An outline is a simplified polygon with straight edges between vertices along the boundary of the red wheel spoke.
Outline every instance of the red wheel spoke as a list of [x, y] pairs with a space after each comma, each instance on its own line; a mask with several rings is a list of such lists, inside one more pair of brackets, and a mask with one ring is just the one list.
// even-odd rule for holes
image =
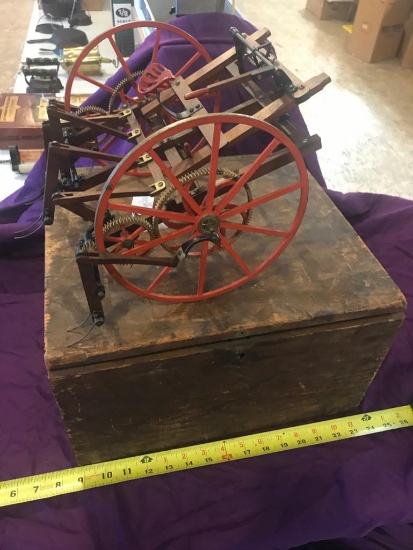
[[221, 128], [221, 124], [215, 124], [213, 134], [211, 152], [211, 162], [208, 185], [206, 199], [205, 201], [207, 210], [211, 211], [213, 208], [215, 196], [215, 187], [219, 156], [220, 144]]
[[108, 165], [107, 161], [104, 161], [100, 159], [94, 159], [94, 163], [95, 163], [100, 166], [103, 167], [109, 166]]
[[135, 97], [130, 96], [126, 93], [122, 91], [119, 92], [119, 97], [121, 98], [121, 102], [127, 104], [131, 104], [138, 105], [140, 100]]
[[220, 232], [221, 243], [223, 247], [224, 247], [234, 260], [240, 267], [245, 274], [250, 275], [251, 271], [247, 264], [244, 261], [235, 251], [229, 242], [225, 237], [221, 231]]
[[129, 233], [129, 238], [134, 239], [139, 235], [143, 233], [145, 230], [145, 228], [141, 226], [140, 225], [137, 229], [130, 234]]
[[153, 149], [149, 149], [149, 154], [161, 170], [164, 175], [168, 178], [187, 203], [194, 213], [201, 214], [202, 210], [198, 204], [173, 173], [170, 168], [158, 155]]
[[126, 172], [127, 174], [127, 175], [139, 177], [149, 177], [152, 175], [150, 171], [148, 170], [143, 170], [136, 168], [137, 169], [133, 169]]
[[207, 143], [205, 138], [204, 137], [200, 139], [200, 140], [194, 147], [191, 151], [192, 155], [193, 154], [203, 148], [206, 144]]
[[220, 112], [221, 96], [222, 94], [219, 90], [215, 95], [214, 108], [213, 112], [215, 113], [219, 113]]
[[151, 61], [153, 63], [157, 62], [157, 58], [159, 47], [160, 40], [161, 36], [161, 29], [157, 28], [159, 29], [156, 30], [155, 43], [153, 47], [153, 51]]
[[150, 293], [153, 292], [156, 287], [166, 276], [173, 268], [171, 267], [165, 267], [157, 276], [153, 281], [146, 289], [146, 291]]
[[197, 294], [199, 296], [203, 294], [206, 274], [206, 268], [208, 252], [208, 241], [203, 241], [201, 247], [201, 254], [199, 270], [198, 285]]
[[106, 152], [113, 143], [118, 140], [118, 138], [113, 136], [109, 136], [111, 137], [106, 141], [105, 139], [105, 142], [103, 146], [99, 149], [103, 152]]
[[224, 222], [220, 223], [222, 228], [245, 232], [256, 233], [287, 238], [290, 234], [289, 232], [272, 229], [261, 227], [253, 226], [246, 224], [228, 222]]
[[259, 197], [225, 212], [221, 213], [221, 219], [224, 220], [229, 218], [236, 214], [244, 212], [246, 210], [252, 209], [256, 207], [302, 188], [302, 182], [298, 182], [294, 184]]
[[196, 52], [194, 56], [193, 56], [177, 71], [176, 76], [180, 76], [194, 64], [196, 60], [200, 58], [201, 56], [201, 52], [197, 51], [199, 52]]
[[115, 40], [112, 35], [108, 35], [108, 39], [120, 63], [126, 74], [129, 78], [129, 81], [131, 85], [135, 90], [138, 95], [138, 93], [137, 86], [133, 78], [130, 78], [132, 73], [131, 72], [118, 46], [117, 45]]
[[228, 204], [225, 210], [226, 212], [229, 211], [230, 211], [237, 207], [238, 205], [234, 203], [230, 203], [229, 206]]
[[164, 210], [155, 209], [147, 207], [136, 205], [130, 205], [125, 203], [109, 202], [108, 205], [109, 209], [141, 214], [147, 216], [157, 217], [163, 220], [169, 220], [181, 222], [188, 224], [192, 224], [196, 222], [196, 217], [181, 213]]
[[107, 37], [119, 61], [126, 74], [130, 77], [132, 73], [131, 72], [118, 46], [117, 45], [115, 40], [112, 35], [110, 35]]
[[78, 73], [77, 76], [81, 79], [82, 79], [99, 88], [103, 89], [109, 93], [113, 93], [114, 89], [113, 88], [90, 77], [82, 73]]
[[249, 166], [245, 172], [239, 179], [234, 186], [224, 198], [220, 202], [216, 207], [215, 210], [216, 213], [220, 213], [232, 200], [241, 189], [251, 178], [257, 169], [263, 164], [266, 159], [271, 153], [280, 143], [278, 139], [274, 138], [267, 146], [258, 156], [253, 163]]
[[[308, 195], [308, 176], [304, 160], [294, 143], [277, 128], [265, 121], [241, 114], [224, 113], [202, 115], [177, 122], [148, 135], [127, 154], [117, 169], [112, 171], [100, 195], [95, 218], [95, 238], [98, 251], [121, 254], [126, 263], [137, 260], [152, 252], [155, 265], [145, 267], [148, 277], [136, 277], [116, 264], [105, 264], [107, 271], [128, 290], [143, 297], [177, 304], [198, 301], [222, 295], [239, 287], [259, 275], [282, 254], [296, 233], [304, 216]], [[263, 151], [244, 164], [238, 180], [227, 175], [218, 176], [221, 155], [225, 154], [220, 145], [221, 132], [228, 123], [241, 131], [240, 140], [259, 131], [267, 136]], [[169, 142], [171, 148], [182, 136], [191, 135], [204, 127], [211, 135], [211, 145], [205, 153], [209, 174], [204, 176], [201, 192], [195, 199], [190, 188], [192, 184], [184, 184], [179, 177], [183, 170], [190, 171], [191, 166], [203, 166], [197, 156], [188, 158], [186, 163], [182, 163], [180, 158], [157, 148]], [[140, 181], [147, 182], [146, 193], [139, 192], [149, 198], [150, 182], [164, 180], [168, 185], [168, 192], [155, 209], [151, 203], [133, 206], [131, 199], [116, 197], [118, 184], [122, 185], [124, 176], [150, 171], [151, 175]], [[190, 273], [168, 266], [157, 266], [156, 257], [162, 265], [167, 257], [174, 259], [183, 243], [189, 243], [200, 234], [200, 224], [209, 222], [207, 214], [219, 225], [220, 244], [203, 241], [189, 254], [188, 265], [192, 263], [195, 277], [189, 286], [187, 277]], [[281, 143], [290, 154], [300, 175], [284, 184], [268, 173], [258, 178], [262, 166]], [[107, 231], [109, 239], [105, 237], [105, 216], [108, 210], [118, 221], [117, 231]], [[143, 217], [149, 224], [154, 218], [158, 229], [152, 239], [138, 222]], [[292, 214], [287, 223], [278, 223], [277, 211], [287, 205]], [[145, 155], [151, 155], [153, 163], [140, 171], [137, 166], [137, 160]], [[264, 211], [264, 219], [251, 220], [251, 214], [255, 208]], [[257, 254], [251, 257], [246, 254], [249, 242], [257, 248]], [[122, 224], [122, 216], [133, 214], [131, 223]], [[162, 42], [158, 33], [153, 39], [160, 44], [155, 49], [160, 51]], [[170, 197], [178, 196], [182, 204], [176, 204]], [[121, 230], [123, 224], [127, 230], [127, 235]], [[218, 250], [222, 253], [214, 255], [212, 261], [212, 253]], [[246, 248], [241, 245], [245, 240]]]
[[163, 244], [194, 231], [192, 226], [190, 227], [186, 227], [182, 229], [146, 242], [144, 245], [130, 249], [124, 255], [133, 255], [137, 253], [141, 254], [145, 253], [149, 250]]
[[121, 245], [120, 243], [118, 246], [117, 245], [113, 251], [115, 253], [120, 253], [122, 251], [123, 247], [122, 243]]

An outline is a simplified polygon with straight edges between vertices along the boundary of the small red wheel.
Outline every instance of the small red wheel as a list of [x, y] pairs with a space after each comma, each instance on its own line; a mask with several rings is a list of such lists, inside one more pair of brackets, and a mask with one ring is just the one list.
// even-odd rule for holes
[[145, 97], [138, 89], [137, 81], [139, 77], [132, 75], [140, 68], [131, 66], [130, 60], [126, 60], [119, 48], [116, 41], [116, 36], [125, 31], [132, 30], [144, 34], [145, 29], [153, 29], [154, 34], [151, 58], [147, 66], [158, 62], [159, 49], [162, 41], [179, 37], [193, 46], [193, 48], [188, 48], [187, 56], [183, 58], [181, 51], [178, 66], [173, 71], [175, 76], [188, 76], [193, 70], [196, 62], [200, 60], [206, 63], [210, 62], [211, 58], [203, 46], [192, 36], [179, 28], [169, 24], [153, 21], [136, 21], [117, 26], [104, 32], [92, 40], [84, 49], [74, 64], [68, 78], [65, 94], [65, 109], [70, 110], [71, 98], [74, 93], [80, 93], [76, 84], [80, 80], [87, 82], [93, 91], [104, 90], [110, 94], [116, 93], [116, 85], [109, 85], [81, 72], [81, 65], [94, 48], [98, 47], [102, 57], [112, 58], [114, 54], [117, 61], [123, 69], [125, 77], [129, 80], [131, 88], [131, 95], [127, 95], [123, 91], [119, 92], [121, 99], [131, 104], [136, 104]]
[[[119, 283], [132, 292], [143, 297], [174, 303], [198, 301], [224, 294], [250, 281], [264, 270], [285, 250], [297, 231], [304, 216], [308, 197], [308, 176], [305, 163], [298, 149], [288, 137], [271, 124], [246, 115], [224, 113], [198, 116], [171, 125], [154, 133], [133, 149], [116, 168], [102, 190], [95, 216], [95, 234], [98, 251], [107, 251], [103, 227], [107, 210], [114, 216], [134, 215], [142, 217], [155, 228], [151, 238], [117, 252], [131, 257], [152, 253], [152, 257], [166, 256], [181, 248], [191, 249], [191, 259], [183, 260], [177, 268], [140, 265], [125, 268], [120, 265], [105, 265], [108, 271]], [[123, 176], [127, 174], [133, 162], [143, 154], [149, 154], [162, 172], [165, 183], [175, 191], [174, 203], [165, 202], [159, 209], [150, 204], [112, 197]], [[184, 136], [190, 135], [197, 140], [202, 126], [212, 129], [212, 147], [205, 146], [192, 158], [195, 169], [201, 166], [207, 183], [194, 191], [185, 184], [185, 176], [191, 169], [185, 160], [185, 173], [181, 177], [179, 165], [171, 167], [158, 150], [160, 146], [164, 147], [168, 140], [172, 147]], [[253, 134], [254, 145], [263, 143], [258, 154], [236, 157], [239, 178], [229, 178], [222, 170], [221, 165], [227, 167], [226, 154], [234, 154], [233, 143], [235, 133], [237, 148]], [[272, 172], [271, 178], [259, 175], [263, 165], [271, 160], [273, 154], [278, 155], [280, 148], [286, 148], [293, 159], [292, 163], [295, 168], [283, 172], [282, 179], [277, 172]], [[218, 236], [218, 240], [204, 240], [212, 235]], [[228, 144], [221, 138], [225, 134]]]

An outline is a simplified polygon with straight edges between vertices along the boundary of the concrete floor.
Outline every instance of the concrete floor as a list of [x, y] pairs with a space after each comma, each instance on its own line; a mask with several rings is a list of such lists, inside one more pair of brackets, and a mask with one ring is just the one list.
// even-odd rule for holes
[[343, 192], [352, 191], [364, 191], [393, 194], [413, 199], [413, 71], [402, 70], [398, 60], [375, 64], [368, 64], [347, 54], [344, 47], [348, 34], [337, 21], [320, 21], [304, 10], [305, 0], [262, 0], [258, 3], [245, 0], [241, 6], [244, 16], [258, 27], [267, 26], [272, 32], [272, 40], [281, 61], [304, 80], [323, 71], [332, 78], [332, 82], [323, 91], [303, 105], [301, 109], [311, 132], [316, 133], [322, 137], [323, 148], [319, 153], [321, 168], [329, 187]]
[[11, 92], [13, 87], [16, 74], [20, 66], [21, 55], [34, 5], [35, 0], [1, 0], [0, 64], [0, 92]]
[[[323, 71], [331, 76], [333, 82], [322, 92], [301, 107], [311, 132], [321, 135], [323, 147], [319, 154], [321, 166], [329, 187], [342, 191], [364, 191], [393, 194], [413, 199], [413, 71], [402, 70], [398, 60], [370, 65], [347, 54], [343, 48], [348, 35], [338, 21], [320, 21], [304, 10], [305, 0], [263, 0], [255, 1], [239, 0], [239, 6], [245, 17], [259, 27], [268, 27], [272, 32], [272, 41], [276, 48], [280, 60], [304, 80]], [[0, 38], [0, 91], [10, 91], [20, 59], [20, 55], [33, 5], [33, 0], [19, 0], [18, 9], [15, 0], [2, 0], [2, 30]]]

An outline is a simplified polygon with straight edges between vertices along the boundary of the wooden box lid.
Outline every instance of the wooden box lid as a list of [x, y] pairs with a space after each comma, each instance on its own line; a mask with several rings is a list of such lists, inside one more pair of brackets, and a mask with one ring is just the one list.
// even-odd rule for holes
[[[100, 364], [113, 360], [198, 345], [348, 320], [373, 317], [405, 310], [405, 299], [382, 267], [314, 179], [310, 177], [310, 193], [307, 211], [298, 232], [283, 254], [259, 276], [240, 288], [219, 297], [196, 303], [170, 304], [141, 298], [129, 292], [117, 283], [100, 267], [102, 280], [106, 288], [106, 297], [103, 302], [107, 323], [93, 331], [84, 341], [74, 346], [68, 345], [80, 338], [85, 331], [84, 327], [74, 332], [66, 331], [82, 322], [88, 316], [88, 309], [74, 256], [74, 249], [88, 224], [64, 209], [58, 208], [54, 225], [46, 227], [45, 359], [50, 372], [74, 366]], [[287, 177], [291, 166], [277, 171], [277, 178]], [[237, 164], [237, 157], [226, 160], [226, 167], [234, 169]]]

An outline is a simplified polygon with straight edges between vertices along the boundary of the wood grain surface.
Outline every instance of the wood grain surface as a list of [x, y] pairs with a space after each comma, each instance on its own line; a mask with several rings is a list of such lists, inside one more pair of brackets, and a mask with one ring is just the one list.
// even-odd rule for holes
[[[54, 225], [46, 227], [46, 282], [45, 317], [46, 365], [50, 371], [77, 365], [95, 363], [156, 352], [296, 328], [300, 328], [347, 320], [367, 318], [404, 310], [405, 299], [384, 270], [316, 182], [310, 176], [310, 194], [306, 214], [297, 234], [282, 255], [260, 275], [242, 287], [224, 295], [201, 302], [174, 305], [141, 298], [128, 292], [108, 275], [104, 268], [100, 268], [107, 295], [103, 302], [107, 321], [101, 328], [97, 328], [79, 346], [67, 347], [84, 333], [84, 327], [73, 333], [67, 333], [68, 329], [81, 323], [89, 314], [74, 255], [74, 249], [89, 224], [58, 206]], [[238, 240], [251, 257], [259, 253], [254, 240], [243, 236]], [[293, 196], [287, 196], [276, 213], [277, 216], [288, 215], [288, 210], [295, 207]], [[291, 166], [276, 171], [280, 185], [291, 180]], [[234, 170], [239, 164], [239, 157], [226, 160], [225, 166]], [[263, 177], [272, 185], [274, 176], [270, 174]]]
[[[85, 464], [267, 430], [351, 413], [360, 402], [386, 354], [404, 317], [405, 299], [380, 265], [315, 181], [311, 179], [309, 204], [299, 231], [284, 253], [258, 277], [236, 290], [208, 301], [174, 305], [140, 298], [130, 293], [102, 272], [106, 290], [104, 305], [107, 322], [77, 346], [67, 347], [85, 331], [84, 326], [73, 334], [66, 331], [79, 323], [89, 314], [74, 257], [73, 250], [88, 225], [58, 206], [55, 224], [46, 228], [46, 362], [52, 387], [79, 464]], [[266, 253], [260, 241], [243, 235], [238, 244], [250, 262]], [[269, 215], [284, 220], [296, 209], [296, 197], [286, 196]], [[284, 185], [292, 179], [290, 166], [264, 177], [266, 185]], [[236, 158], [225, 161], [232, 170], [249, 159]], [[217, 253], [216, 277], [224, 277], [219, 264], [224, 261]], [[190, 284], [192, 263], [185, 262]]]

